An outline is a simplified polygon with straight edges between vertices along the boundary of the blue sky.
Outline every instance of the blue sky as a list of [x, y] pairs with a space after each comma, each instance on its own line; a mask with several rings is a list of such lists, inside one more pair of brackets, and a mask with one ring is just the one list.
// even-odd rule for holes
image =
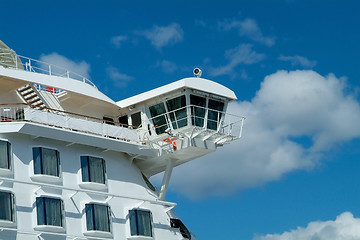
[[1, 8], [0, 36], [2, 40], [19, 54], [64, 66], [91, 78], [100, 90], [116, 101], [192, 75], [192, 68], [201, 67], [204, 76], [233, 89], [239, 99], [228, 109], [237, 114], [246, 116], [243, 138], [209, 156], [199, 159], [175, 169], [167, 200], [178, 202], [177, 213], [198, 239], [282, 239], [360, 239], [360, 164], [359, 159], [360, 113], [359, 82], [360, 62], [360, 16], [358, 12], [360, 2], [355, 0], [321, 1], [307, 0], [197, 1], [37, 1], [0, 0]]

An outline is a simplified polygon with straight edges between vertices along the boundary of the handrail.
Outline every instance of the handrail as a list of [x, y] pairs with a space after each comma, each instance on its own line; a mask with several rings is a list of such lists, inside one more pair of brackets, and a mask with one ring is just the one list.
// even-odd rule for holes
[[36, 123], [48, 126], [53, 126], [74, 131], [87, 133], [114, 139], [133, 142], [139, 144], [144, 145], [145, 143], [139, 139], [139, 135], [135, 129], [125, 127], [120, 123], [108, 124], [109, 121], [90, 116], [58, 110], [47, 108], [41, 110], [35, 108], [28, 104], [22, 103], [17, 103], [13, 104], [0, 104], [0, 122], [13, 122], [24, 121]]
[[[219, 133], [225, 134], [233, 136], [231, 133], [234, 126], [239, 124], [239, 134], [235, 137], [240, 138], [241, 136], [243, 124], [245, 117], [232, 114], [228, 113], [224, 111], [220, 111], [208, 108], [195, 105], [186, 105], [186, 106], [170, 111], [164, 113], [151, 118], [149, 120], [154, 123], [153, 119], [161, 118], [161, 117], [165, 118], [165, 124], [153, 126], [156, 128], [160, 128], [166, 126], [172, 128], [175, 122], [177, 129], [179, 128], [178, 123], [180, 121], [190, 119], [190, 122], [192, 121], [191, 119], [201, 119], [203, 122], [203, 126], [191, 125], [195, 126], [213, 131]], [[178, 119], [177, 120], [176, 113], [187, 108], [186, 116]], [[211, 119], [207, 116], [209, 111], [217, 113], [216, 120]], [[204, 112], [204, 117], [199, 116], [195, 114], [195, 109], [202, 109]], [[207, 125], [210, 121], [216, 125], [216, 129], [208, 128]], [[170, 116], [175, 117], [172, 121]], [[226, 130], [227, 128], [227, 134]]]
[[62, 67], [56, 65], [33, 59], [23, 56], [16, 54], [16, 52], [12, 50], [4, 48], [0, 48], [0, 66], [3, 66], [9, 68], [22, 69], [29, 72], [34, 72], [48, 75], [53, 76], [64, 77], [70, 79], [74, 79], [85, 83], [97, 88], [95, 84], [87, 78], [81, 75], [68, 70]]

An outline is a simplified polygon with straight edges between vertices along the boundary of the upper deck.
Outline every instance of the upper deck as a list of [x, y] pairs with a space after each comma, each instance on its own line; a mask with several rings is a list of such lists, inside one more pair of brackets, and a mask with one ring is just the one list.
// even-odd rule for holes
[[[0, 53], [0, 127], [0, 131], [7, 131], [11, 123], [23, 123], [29, 126], [60, 130], [68, 134], [81, 135], [87, 144], [92, 144], [84, 137], [102, 138], [114, 143], [118, 142], [121, 148], [115, 147], [109, 149], [127, 153], [132, 161], [148, 176], [152, 175], [165, 170], [168, 159], [172, 159], [174, 166], [181, 164], [216, 150], [217, 147], [241, 137], [244, 118], [226, 113], [227, 104], [236, 99], [234, 92], [224, 86], [212, 81], [201, 78], [186, 78], [121, 101], [115, 102], [99, 91], [91, 81], [81, 76], [55, 66], [17, 55], [14, 51], [8, 48], [1, 48]], [[22, 133], [31, 134], [30, 130]]]

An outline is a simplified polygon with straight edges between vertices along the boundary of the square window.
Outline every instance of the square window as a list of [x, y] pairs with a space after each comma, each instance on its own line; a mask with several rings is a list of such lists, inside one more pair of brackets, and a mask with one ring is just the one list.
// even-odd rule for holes
[[105, 205], [95, 204], [86, 204], [85, 206], [87, 230], [90, 231], [94, 231], [111, 232], [111, 222], [110, 209], [109, 207]]
[[151, 212], [146, 210], [134, 209], [136, 210], [130, 210], [129, 213], [130, 224], [131, 234], [133, 236], [143, 236], [152, 237], [152, 227]]
[[87, 156], [81, 156], [81, 160], [82, 180], [84, 182], [92, 182], [104, 184], [106, 183], [106, 170], [105, 163], [104, 159], [95, 157]]
[[63, 205], [62, 200], [54, 198], [42, 197], [38, 197], [37, 199], [36, 197], [37, 218], [37, 224], [39, 225], [43, 225], [58, 226], [63, 227]]
[[34, 147], [33, 149], [34, 171], [35, 174], [39, 174], [55, 176], [59, 177], [60, 175], [60, 156], [58, 151], [57, 150], [40, 147]]
[[15, 215], [14, 198], [13, 194], [8, 192], [0, 192], [0, 220], [5, 221], [15, 222]]
[[0, 168], [5, 169], [11, 169], [12, 155], [11, 143], [10, 143], [6, 141], [0, 141]]

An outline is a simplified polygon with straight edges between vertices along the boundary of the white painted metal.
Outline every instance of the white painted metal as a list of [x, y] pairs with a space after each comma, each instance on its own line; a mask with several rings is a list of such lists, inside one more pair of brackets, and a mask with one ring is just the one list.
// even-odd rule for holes
[[[192, 126], [191, 121], [193, 104], [186, 104], [186, 127], [173, 126], [171, 120], [166, 120], [170, 130], [160, 134], [155, 133], [155, 126], [148, 107], [162, 100], [186, 94], [188, 100], [190, 92], [208, 95], [215, 99], [221, 99], [226, 109], [227, 103], [236, 99], [234, 92], [218, 83], [200, 78], [186, 78], [153, 90], [116, 103], [102, 93], [87, 79], [55, 66], [20, 56], [0, 41], [0, 81], [0, 140], [10, 142], [12, 149], [12, 169], [0, 169], [0, 191], [11, 192], [15, 197], [15, 221], [0, 221], [0, 239], [15, 240], [27, 240], [52, 239], [56, 240], [85, 239], [158, 239], [177, 240], [184, 239], [179, 229], [171, 228], [169, 211], [174, 208], [176, 204], [164, 201], [173, 168], [179, 165], [215, 151], [217, 147], [240, 138], [244, 119], [222, 111], [210, 110], [217, 114], [216, 129], [207, 129], [207, 114], [203, 119], [205, 126]], [[37, 215], [36, 198], [45, 196], [61, 199], [64, 206], [64, 227], [37, 225]], [[60, 176], [39, 175], [34, 173], [33, 147], [43, 147], [59, 151], [60, 156]], [[90, 203], [104, 204], [111, 208], [111, 232], [87, 231], [85, 205]], [[91, 156], [104, 159], [106, 166], [106, 183], [82, 182], [81, 156]], [[151, 211], [153, 237], [131, 236], [128, 211], [133, 209], [142, 209]], [[159, 191], [153, 191], [143, 177], [148, 177], [164, 171], [163, 180]], [[142, 118], [138, 127], [132, 118], [135, 113]], [[120, 123], [119, 117], [127, 116], [130, 124]], [[178, 120], [175, 111], [167, 111], [164, 116], [175, 115], [175, 124]], [[209, 112], [207, 105], [203, 110]]]

